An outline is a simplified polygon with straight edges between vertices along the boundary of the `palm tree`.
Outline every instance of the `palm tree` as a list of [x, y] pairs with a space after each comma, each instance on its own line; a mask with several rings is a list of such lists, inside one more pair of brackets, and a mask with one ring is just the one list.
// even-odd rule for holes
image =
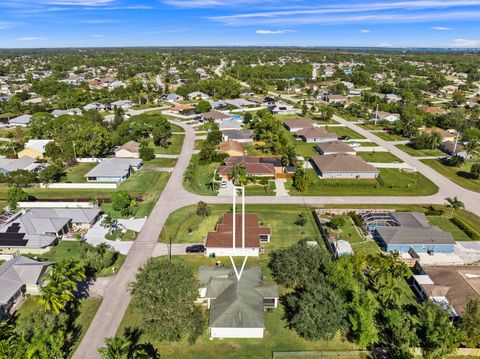
[[447, 203], [447, 207], [451, 208], [451, 212], [450, 213], [449, 218], [452, 218], [454, 211], [458, 209], [463, 209], [464, 207], [464, 203], [462, 202], [456, 196], [452, 198], [447, 198], [445, 199]]
[[379, 288], [378, 292], [378, 296], [383, 305], [387, 306], [392, 305], [398, 306], [402, 297], [403, 293], [403, 289], [401, 285], [399, 280], [394, 278], [390, 275], [387, 281], [383, 286]]
[[432, 150], [438, 147], [442, 141], [442, 139], [441, 135], [437, 132], [432, 132], [429, 137], [429, 142]]
[[248, 180], [247, 176], [247, 172], [244, 165], [233, 165], [229, 174], [234, 184], [239, 185], [244, 185], [246, 184]]
[[99, 349], [98, 350], [102, 359], [120, 359], [124, 357], [128, 353], [131, 343], [127, 340], [123, 338], [117, 337], [107, 338], [105, 341], [106, 346]]
[[75, 298], [71, 291], [63, 290], [58, 288], [55, 283], [52, 282], [45, 286], [41, 290], [41, 294], [38, 301], [47, 311], [51, 311], [58, 315], [63, 309], [64, 310], [67, 303]]

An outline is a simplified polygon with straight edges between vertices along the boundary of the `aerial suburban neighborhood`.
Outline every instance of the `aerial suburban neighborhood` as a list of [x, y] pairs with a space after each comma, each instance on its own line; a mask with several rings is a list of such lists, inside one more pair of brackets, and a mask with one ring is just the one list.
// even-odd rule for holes
[[[207, 47], [152, 47], [138, 43], [118, 47], [101, 35], [90, 35], [103, 45], [53, 46], [43, 50], [39, 36], [35, 46], [22, 49], [6, 47], [0, 51], [0, 358], [129, 358], [463, 358], [480, 356], [480, 55], [476, 46], [421, 47], [369, 46], [321, 47], [243, 46]], [[124, 1], [43, 1], [0, 8], [1, 15], [22, 10], [41, 14], [62, 12], [147, 11], [150, 5], [128, 4]], [[231, 29], [259, 18], [275, 21], [289, 9], [267, 13], [235, 13], [214, 19]], [[258, 1], [237, 3], [161, 1], [181, 13], [223, 6], [239, 10]], [[281, 4], [303, 14], [306, 22], [314, 21], [303, 0]], [[300, 36], [293, 30], [257, 30], [257, 36]], [[335, 5], [316, 9], [322, 13], [354, 11]], [[99, 18], [83, 24], [116, 26], [117, 21]], [[161, 36], [192, 31], [180, 28], [155, 32]], [[0, 32], [18, 26], [0, 20]], [[454, 6], [411, 3], [413, 7]], [[357, 32], [370, 36], [367, 27]], [[458, 4], [474, 11], [472, 4]]]

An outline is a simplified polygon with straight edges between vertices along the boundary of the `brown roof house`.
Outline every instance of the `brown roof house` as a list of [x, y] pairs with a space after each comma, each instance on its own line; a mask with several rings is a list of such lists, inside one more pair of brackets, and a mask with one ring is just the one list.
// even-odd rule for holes
[[132, 140], [133, 141], [129, 141], [121, 146], [117, 147], [114, 152], [115, 152], [115, 157], [120, 158], [139, 158], [140, 143], [137, 142]]
[[471, 157], [467, 152], [462, 145], [458, 143], [455, 146], [455, 142], [451, 141], [443, 141], [439, 146], [440, 150], [441, 150], [446, 153], [453, 156], [454, 155], [459, 156], [465, 159]]
[[229, 157], [225, 159], [224, 165], [219, 167], [218, 173], [223, 179], [228, 179], [231, 171], [232, 167], [236, 165], [242, 165], [246, 168], [247, 176], [258, 177], [275, 177], [276, 172], [276, 168], [282, 168], [282, 166], [279, 158], [271, 157], [238, 156], [236, 157]]
[[419, 107], [422, 112], [434, 115], [443, 115], [447, 113], [447, 110], [441, 107], [427, 106], [421, 106]]
[[222, 120], [228, 119], [231, 117], [230, 116], [219, 111], [216, 111], [212, 110], [201, 115], [204, 120], [209, 121], [213, 121], [219, 124], [223, 121]]
[[449, 141], [455, 141], [456, 134], [450, 133], [440, 128], [434, 127], [432, 128], [424, 128], [421, 132], [426, 134], [437, 133], [441, 136], [442, 142]]
[[295, 118], [297, 119], [286, 120], [283, 122], [284, 126], [288, 131], [292, 132], [296, 132], [303, 129], [312, 127], [315, 125], [315, 121], [309, 119]]
[[354, 148], [353, 148], [343, 141], [335, 140], [336, 141], [332, 141], [321, 143], [320, 143], [315, 146], [317, 151], [322, 155], [339, 154], [345, 154], [356, 155]]
[[319, 177], [325, 179], [374, 179], [378, 177], [379, 171], [376, 167], [365, 162], [362, 158], [347, 154], [332, 154], [328, 155], [318, 156], [311, 158], [311, 162]]
[[311, 127], [307, 127], [309, 128], [302, 129], [294, 133], [295, 136], [300, 138], [304, 141], [308, 143], [319, 143], [335, 141], [338, 139], [338, 135], [335, 133], [329, 133], [323, 128]]
[[[216, 227], [215, 232], [209, 232], [207, 236], [205, 245], [207, 256], [259, 256], [259, 252], [261, 243], [266, 243], [270, 242], [271, 230], [267, 227], [260, 227], [259, 220], [257, 214], [245, 214], [244, 233], [244, 241], [242, 237], [243, 229], [242, 214], [236, 214], [234, 217], [232, 213], [226, 213]], [[234, 228], [234, 218], [235, 218], [235, 231]], [[233, 240], [235, 232], [235, 242]]]
[[245, 151], [242, 143], [234, 141], [224, 141], [219, 144], [219, 152], [223, 153], [227, 153], [228, 155], [232, 157], [239, 156], [243, 156]]

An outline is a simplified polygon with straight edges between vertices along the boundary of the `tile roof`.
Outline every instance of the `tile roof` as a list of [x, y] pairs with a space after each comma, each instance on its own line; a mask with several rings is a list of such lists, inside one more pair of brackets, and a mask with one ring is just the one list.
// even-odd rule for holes
[[308, 119], [297, 118], [295, 119], [285, 120], [283, 123], [284, 125], [290, 129], [293, 128], [306, 128], [314, 126], [315, 122], [314, 120]]

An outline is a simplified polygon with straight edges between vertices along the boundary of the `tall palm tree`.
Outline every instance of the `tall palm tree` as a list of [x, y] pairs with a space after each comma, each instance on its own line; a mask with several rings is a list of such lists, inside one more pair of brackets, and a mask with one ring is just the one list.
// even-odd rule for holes
[[458, 209], [463, 209], [464, 207], [464, 203], [462, 202], [456, 196], [452, 198], [447, 198], [445, 199], [447, 203], [447, 207], [451, 208], [451, 212], [450, 213], [449, 218], [452, 218], [454, 211]]
[[429, 137], [429, 142], [432, 150], [438, 147], [440, 144], [442, 140], [442, 139], [441, 135], [437, 132], [432, 132]]
[[244, 185], [246, 184], [248, 180], [247, 176], [247, 172], [244, 165], [233, 165], [229, 174], [234, 184], [239, 185]]

